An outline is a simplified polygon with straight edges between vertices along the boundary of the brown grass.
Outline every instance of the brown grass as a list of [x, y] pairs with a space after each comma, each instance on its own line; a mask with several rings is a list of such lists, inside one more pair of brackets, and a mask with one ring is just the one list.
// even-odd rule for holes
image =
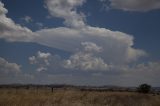
[[28, 89], [30, 90], [24, 89], [17, 89], [19, 90], [9, 88], [7, 89], [2, 89], [1, 87], [0, 92], [0, 106], [160, 106], [160, 97], [159, 95], [147, 94], [143, 94], [127, 92], [107, 92], [87, 91], [82, 91], [70, 89], [71, 90], [64, 90], [60, 89], [56, 90], [52, 93], [50, 89], [38, 89], [38, 91], [35, 89]]

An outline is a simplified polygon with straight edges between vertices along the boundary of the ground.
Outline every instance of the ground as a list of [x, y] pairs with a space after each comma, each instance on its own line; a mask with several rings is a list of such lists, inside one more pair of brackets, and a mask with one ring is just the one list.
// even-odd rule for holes
[[53, 89], [53, 91], [52, 93], [52, 89], [48, 88], [33, 89], [33, 88], [28, 89], [26, 88], [22, 88], [18, 89], [14, 88], [0, 88], [0, 106], [160, 106], [160, 95], [150, 94], [142, 94], [134, 92], [119, 92], [113, 91], [115, 92], [107, 91], [101, 91], [103, 92], [95, 91], [82, 91], [75, 89]]

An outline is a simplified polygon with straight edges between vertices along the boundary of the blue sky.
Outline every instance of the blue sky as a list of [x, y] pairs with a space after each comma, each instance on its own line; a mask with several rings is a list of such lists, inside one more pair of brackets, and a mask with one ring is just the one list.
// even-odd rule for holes
[[1, 0], [0, 7], [0, 75], [1, 73], [0, 83], [60, 83], [84, 85], [111, 85], [134, 86], [143, 83], [148, 83], [156, 86], [160, 86], [158, 80], [159, 76], [160, 54], [159, 42], [160, 38], [160, 20], [160, 2], [155, 0], [152, 1], [148, 0], [137, 1], [139, 0], [131, 0], [131, 2], [127, 2], [126, 0], [54, 0], [16, 0], [12, 1], [8, 0]]

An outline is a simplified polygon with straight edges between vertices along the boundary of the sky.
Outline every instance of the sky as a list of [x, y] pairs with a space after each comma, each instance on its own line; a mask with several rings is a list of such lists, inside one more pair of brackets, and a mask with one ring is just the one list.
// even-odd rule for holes
[[62, 84], [85, 85], [95, 85], [99, 86], [104, 85], [133, 86], [137, 86], [143, 83], [149, 84], [153, 86], [160, 86], [160, 46], [160, 35], [160, 1], [158, 0], [82, 0], [8, 0], [0, 0], [0, 84], [10, 84], [14, 83], [31, 84]]

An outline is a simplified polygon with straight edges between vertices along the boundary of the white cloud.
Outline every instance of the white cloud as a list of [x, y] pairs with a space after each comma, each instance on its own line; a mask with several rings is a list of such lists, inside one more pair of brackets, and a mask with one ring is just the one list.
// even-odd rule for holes
[[[99, 71], [104, 71], [108, 70], [109, 67], [108, 66], [101, 57], [97, 57], [96, 58], [95, 53], [97, 53], [98, 48], [102, 48], [91, 42], [85, 42], [83, 43], [82, 44], [83, 48], [80, 51], [73, 54], [67, 59], [61, 59], [61, 57], [57, 55], [53, 55], [50, 53], [46, 53], [38, 51], [38, 53], [34, 56], [29, 57], [29, 59], [30, 63], [37, 66], [38, 67], [37, 70], [39, 72], [44, 71], [51, 70], [53, 71], [57, 69], [62, 71], [63, 70], [70, 69], [68, 70], [73, 70], [75, 69], [81, 71], [87, 71], [92, 70]], [[88, 44], [93, 44], [90, 46], [95, 47], [97, 47], [97, 49], [86, 49], [87, 46], [88, 48]], [[87, 45], [83, 45], [86, 44], [87, 44]]]
[[38, 73], [39, 72], [43, 71], [47, 71], [47, 68], [45, 67], [41, 67], [37, 68]]
[[108, 0], [112, 3], [110, 5], [112, 8], [121, 9], [125, 11], [140, 11], [145, 12], [143, 11], [148, 11], [156, 9], [160, 9], [160, 1], [158, 0]]
[[[138, 58], [146, 55], [145, 51], [133, 48], [134, 43], [133, 42], [133, 36], [117, 31], [112, 31], [105, 28], [94, 27], [87, 25], [84, 24], [84, 19], [81, 14], [76, 11], [76, 7], [82, 5], [84, 2], [84, 0], [46, 0], [47, 7], [53, 17], [54, 16], [61, 18], [64, 18], [68, 26], [66, 27], [60, 27], [48, 29], [42, 29], [35, 32], [33, 32], [27, 28], [21, 26], [14, 23], [14, 21], [9, 18], [6, 17], [7, 10], [4, 8], [4, 4], [0, 3], [1, 14], [0, 15], [0, 38], [6, 39], [8, 41], [25, 41], [39, 43], [39, 44], [68, 51], [74, 53], [72, 54], [76, 54], [78, 49], [79, 51], [82, 47], [84, 44], [86, 52], [87, 51], [96, 51], [99, 53], [95, 54], [94, 54], [95, 61], [100, 61], [109, 64], [123, 64], [137, 60]], [[30, 57], [30, 60], [32, 64], [38, 62], [34, 60], [38, 59], [37, 58], [43, 60], [41, 64], [49, 64], [48, 59], [40, 56], [44, 53], [39, 52], [36, 57]], [[88, 55], [89, 59], [93, 60], [92, 55]], [[78, 24], [81, 23], [83, 24]], [[51, 54], [46, 54], [49, 55]]]
[[33, 17], [27, 16], [24, 17], [20, 19], [24, 21], [27, 23], [29, 23], [36, 26], [38, 29], [42, 29], [44, 27], [43, 23], [39, 22], [35, 22], [32, 18]]
[[17, 73], [21, 72], [20, 66], [21, 68], [21, 66], [15, 63], [11, 63], [4, 59], [5, 58], [0, 57], [0, 71], [1, 75], [2, 73], [6, 74], [11, 73]]
[[[133, 46], [133, 37], [130, 35], [121, 32], [115, 31], [111, 31], [105, 28], [93, 27], [86, 25], [85, 24], [80, 27], [82, 28], [75, 28], [61, 27], [49, 29], [42, 29], [36, 32], [32, 32], [32, 31], [25, 27], [21, 27], [21, 26], [14, 23], [11, 19], [6, 17], [7, 10], [3, 6], [2, 2], [0, 6], [2, 11], [0, 16], [1, 20], [0, 27], [1, 27], [0, 34], [0, 38], [3, 38], [9, 41], [23, 41], [34, 42], [51, 47], [62, 49], [68, 51], [75, 52], [76, 49], [80, 49], [81, 47], [81, 43], [84, 42], [91, 42], [102, 47], [103, 51], [99, 54], [103, 58], [105, 62], [116, 63], [123, 63], [132, 61], [137, 59], [142, 56], [144, 56], [145, 52], [143, 50], [135, 49], [131, 46]], [[69, 13], [65, 15], [69, 16], [68, 15], [72, 17], [71, 20], [78, 21], [77, 18], [72, 19], [75, 15], [71, 13], [74, 12], [78, 18], [80, 14], [76, 13], [76, 7], [83, 4], [85, 0], [75, 1], [69, 0], [65, 1], [65, 0], [60, 1], [54, 0], [47, 0], [46, 2], [49, 10], [52, 13], [57, 16], [65, 19], [65, 20], [69, 19], [62, 13], [70, 12]], [[91, 49], [90, 46], [95, 46], [95, 45], [88, 43], [85, 49]], [[62, 9], [63, 5], [65, 5], [66, 9]], [[79, 20], [82, 21], [84, 20]]]
[[51, 54], [50, 53], [46, 53], [39, 51], [38, 52], [36, 55], [37, 56], [33, 56], [29, 57], [29, 60], [31, 64], [40, 64], [38, 65], [42, 66], [50, 65], [50, 62], [49, 62], [51, 58]]
[[[62, 60], [59, 56], [53, 55], [51, 53], [39, 52], [34, 56], [29, 57], [30, 63], [37, 66], [37, 71], [45, 71], [50, 70], [55, 71], [60, 70], [64, 68], [66, 69], [89, 70], [93, 70], [97, 71], [102, 70], [95, 76], [99, 76], [102, 78], [95, 79], [95, 77], [89, 79], [87, 75], [81, 76], [80, 75], [74, 76], [74, 73], [71, 73], [72, 76], [59, 77], [60, 75], [58, 77], [55, 75], [56, 78], [49, 77], [55, 79], [53, 80], [48, 79], [47, 80], [48, 76], [42, 75], [33, 75], [39, 84], [39, 81], [51, 82], [56, 80], [58, 83], [60, 80], [63, 82], [90, 84], [94, 82], [98, 82], [98, 84], [106, 84], [106, 80], [112, 84], [120, 84], [124, 82], [131, 85], [140, 82], [150, 82], [159, 84], [158, 77], [159, 79], [160, 62], [152, 62], [145, 64], [141, 64], [131, 67], [127, 63], [134, 61], [147, 54], [144, 50], [136, 49], [132, 46], [134, 45], [134, 40], [133, 36], [128, 34], [117, 31], [112, 31], [105, 28], [93, 27], [85, 24], [84, 19], [84, 15], [76, 11], [76, 6], [81, 6], [84, 2], [84, 0], [46, 0], [47, 7], [51, 15], [56, 17], [65, 19], [65, 23], [68, 27], [60, 27], [48, 29], [42, 29], [38, 31], [34, 32], [27, 28], [19, 25], [15, 23], [12, 19], [7, 17], [6, 15], [8, 11], [4, 8], [4, 4], [0, 2], [0, 38], [9, 41], [25, 41], [38, 43], [43, 45], [68, 51], [72, 53], [71, 56], [66, 59]], [[4, 59], [0, 57], [0, 73], [20, 72], [20, 65], [13, 63], [9, 63]], [[118, 70], [120, 74], [109, 74], [115, 71], [113, 70]], [[17, 76], [16, 81], [17, 81], [26, 75], [25, 74], [21, 76], [21, 78]], [[0, 82], [5, 81], [4, 75]], [[102, 71], [103, 70], [112, 70], [110, 71]], [[25, 78], [24, 82], [27, 80]]]
[[147, 56], [148, 55], [145, 51], [138, 49], [132, 49], [134, 48], [130, 49], [132, 48], [128, 48], [127, 54], [127, 58], [128, 62], [130, 60], [137, 60], [138, 59], [142, 56]]
[[84, 20], [84, 16], [85, 18], [84, 14], [80, 13], [82, 14], [78, 14], [76, 10], [77, 5], [78, 6], [80, 6], [86, 1], [84, 0], [46, 0], [46, 7], [47, 7], [49, 11], [52, 16], [61, 18], [65, 19], [65, 25], [76, 28], [78, 27], [79, 28], [84, 26], [85, 25]]
[[160, 81], [158, 80], [160, 76], [159, 77], [160, 73], [160, 62], [152, 61], [150, 62], [142, 63], [132, 66], [130, 66], [122, 67], [122, 74], [119, 76], [122, 76], [123, 82], [126, 80], [128, 80], [124, 83], [127, 85], [131, 85], [136, 84], [138, 85], [142, 83], [146, 83], [151, 84], [155, 86], [159, 85], [157, 86], [159, 86]]
[[91, 42], [82, 42], [81, 45], [83, 46], [82, 50], [70, 56], [70, 58], [66, 60], [64, 60], [64, 67], [70, 69], [82, 70], [87, 71], [91, 70], [98, 71], [105, 71], [109, 69], [109, 67], [104, 61], [101, 57], [98, 57], [94, 56], [96, 52], [101, 52], [101, 50], [102, 48], [95, 44]]
[[160, 71], [160, 62], [149, 62], [145, 63], [142, 63], [135, 66], [137, 67], [135, 67], [131, 70], [139, 71], [148, 72], [152, 72], [150, 73], [154, 72], [153, 73], [155, 72], [159, 72], [160, 74], [159, 69]]
[[8, 10], [4, 8], [4, 5], [1, 1], [0, 4], [0, 15], [4, 15], [4, 14], [8, 13]]
[[83, 47], [84, 45], [84, 50], [89, 52], [93, 52], [91, 51], [96, 52], [101, 52], [102, 51], [102, 47], [97, 46], [97, 45], [91, 42], [82, 42], [83, 43], [81, 43]]
[[[68, 51], [75, 52], [76, 52], [76, 50], [81, 48], [81, 43], [84, 42], [91, 42], [102, 47], [103, 49], [101, 53], [99, 54], [106, 62], [117, 63], [121, 63], [130, 62], [136, 60], [140, 57], [146, 55], [146, 53], [142, 50], [136, 49], [132, 47], [134, 43], [133, 42], [133, 38], [132, 36], [121, 32], [115, 31], [111, 31], [107, 29], [103, 28], [93, 27], [87, 26], [83, 29], [75, 29], [63, 27], [56, 28], [50, 29], [43, 29], [36, 32], [39, 34], [39, 38], [36, 39], [36, 43], [37, 42], [41, 44], [55, 48], [57, 48]], [[86, 47], [86, 49], [90, 49], [92, 48]], [[92, 44], [88, 44], [86, 45], [90, 45]], [[91, 45], [94, 46], [96, 45]], [[94, 49], [96, 48], [95, 46]]]
[[39, 29], [42, 29], [44, 25], [43, 24], [43, 23], [38, 22], [34, 24], [36, 24], [36, 27], [37, 25]]
[[35, 65], [37, 67], [36, 71], [40, 72], [44, 71], [48, 71], [53, 70], [51, 71], [59, 70], [63, 68], [62, 65], [63, 67], [63, 61], [59, 55], [55, 55], [51, 54], [52, 53], [38, 51], [36, 55], [34, 56], [29, 57], [29, 60], [30, 64]]
[[4, 5], [1, 1], [0, 4], [0, 38], [3, 39], [7, 40], [8, 41], [32, 41], [32, 39], [37, 35], [34, 33], [29, 29], [25, 27], [23, 27], [17, 24], [11, 19], [6, 16], [6, 15], [8, 11], [8, 10], [4, 8]]
[[28, 23], [32, 22], [33, 20], [30, 16], [26, 16], [22, 18], [21, 19]]
[[83, 70], [86, 71], [92, 70], [99, 71], [103, 71], [108, 70], [108, 65], [104, 62], [102, 58], [98, 57], [94, 57], [91, 53], [87, 53], [79, 52], [73, 55], [67, 60], [66, 59], [64, 67], [70, 69], [82, 70], [83, 72]]
[[[75, 54], [71, 55], [69, 59], [65, 60], [64, 61], [64, 67], [70, 69], [82, 70], [89, 71], [87, 70], [102, 71], [112, 71], [119, 70], [117, 71], [131, 70], [131, 66], [130, 68], [128, 64], [119, 64], [109, 61], [106, 60], [106, 58], [102, 58], [103, 56], [101, 55], [106, 55], [102, 53], [100, 56], [99, 53], [103, 52], [102, 50], [104, 49], [105, 51], [105, 47], [103, 48], [99, 46], [92, 42], [82, 42], [81, 45], [83, 46], [80, 51], [76, 52]], [[136, 50], [131, 48], [126, 51], [127, 53], [125, 58], [128, 60], [135, 60], [141, 56], [145, 56], [146, 54], [144, 51], [140, 50]], [[122, 60], [121, 61], [122, 63]]]

